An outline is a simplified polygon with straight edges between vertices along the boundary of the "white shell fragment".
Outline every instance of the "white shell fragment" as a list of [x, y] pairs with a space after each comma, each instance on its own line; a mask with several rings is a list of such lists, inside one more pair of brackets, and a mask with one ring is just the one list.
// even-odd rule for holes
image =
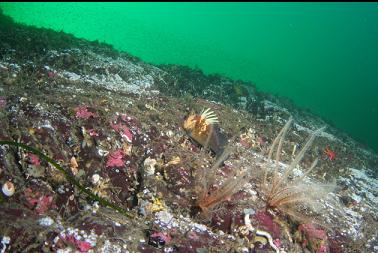
[[7, 182], [3, 184], [2, 188], [2, 192], [5, 193], [3, 194], [9, 197], [13, 195], [15, 192], [15, 187], [13, 183], [9, 181], [7, 181]]
[[146, 160], [145, 158], [144, 165], [145, 173], [147, 176], [151, 176], [154, 175], [155, 171], [155, 166], [157, 162], [155, 159], [151, 159], [149, 156]]
[[1, 241], [2, 247], [1, 245], [0, 253], [5, 253], [6, 248], [7, 250], [7, 245], [9, 245], [10, 241], [10, 237], [6, 236], [3, 236]]
[[97, 185], [98, 184], [100, 180], [100, 176], [98, 174], [94, 174], [91, 179], [93, 185]]
[[109, 153], [109, 151], [99, 148], [98, 149], [98, 154], [103, 157], [108, 155]]

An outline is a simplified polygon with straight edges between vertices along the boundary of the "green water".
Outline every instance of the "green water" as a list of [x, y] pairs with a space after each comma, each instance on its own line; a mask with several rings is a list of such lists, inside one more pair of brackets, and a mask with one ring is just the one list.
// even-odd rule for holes
[[253, 81], [260, 90], [274, 93], [289, 97], [299, 106], [307, 108], [329, 120], [355, 138], [378, 151], [378, 3], [89, 3], [0, 3], [4, 13], [11, 16], [18, 22], [65, 31], [82, 38], [103, 41], [152, 63], [176, 63], [201, 68], [206, 73], [220, 73], [233, 78]]

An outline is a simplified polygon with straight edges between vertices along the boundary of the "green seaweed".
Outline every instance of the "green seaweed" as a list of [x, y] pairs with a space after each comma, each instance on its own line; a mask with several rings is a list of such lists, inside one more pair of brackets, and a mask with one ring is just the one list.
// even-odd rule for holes
[[119, 212], [128, 218], [134, 218], [134, 216], [119, 206], [110, 202], [103, 198], [98, 196], [87, 189], [82, 185], [68, 172], [56, 162], [51, 158], [47, 156], [41, 151], [32, 147], [18, 142], [10, 141], [0, 141], [0, 145], [9, 145], [19, 147], [38, 156], [52, 165], [57, 169], [62, 172], [67, 180], [74, 185], [82, 192], [83, 192], [89, 196], [93, 201], [98, 201], [102, 206], [111, 208], [112, 209]]

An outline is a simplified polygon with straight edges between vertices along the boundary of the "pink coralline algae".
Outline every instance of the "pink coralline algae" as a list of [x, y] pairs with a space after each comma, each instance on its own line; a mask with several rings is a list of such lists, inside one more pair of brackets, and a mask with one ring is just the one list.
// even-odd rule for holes
[[111, 127], [117, 132], [124, 138], [129, 142], [131, 143], [132, 141], [133, 136], [129, 128], [123, 124], [121, 123], [116, 124], [112, 123], [111, 122]]
[[42, 196], [38, 201], [37, 205], [36, 210], [38, 214], [42, 214], [46, 212], [51, 206], [53, 199], [53, 197], [51, 196]]
[[322, 239], [322, 240], [327, 239], [327, 236], [324, 230], [315, 228], [313, 224], [309, 223], [310, 224], [301, 224], [298, 228], [299, 231], [305, 233], [309, 238]]
[[117, 115], [110, 123], [111, 127], [122, 136], [122, 138], [126, 139], [129, 143], [132, 143], [135, 134], [137, 135], [141, 133], [140, 128], [140, 123], [133, 117], [128, 116], [125, 114], [120, 114], [122, 115]]
[[171, 236], [168, 234], [160, 232], [156, 232], [152, 233], [150, 237], [153, 238], [158, 238], [162, 239], [165, 243], [169, 243], [171, 240]]
[[309, 242], [316, 241], [320, 241], [320, 242], [317, 247], [316, 252], [317, 253], [326, 253], [328, 252], [327, 247], [327, 239], [328, 239], [325, 231], [324, 230], [315, 228], [314, 225], [309, 223], [310, 224], [302, 224], [298, 227], [298, 231], [302, 232], [305, 236], [306, 238], [302, 243], [305, 248], [309, 243]]
[[65, 236], [61, 236], [61, 239], [67, 242], [69, 242], [75, 246], [79, 251], [79, 252], [83, 253], [87, 253], [92, 247], [92, 246], [89, 242], [83, 241], [77, 239], [72, 235], [63, 235]]
[[318, 253], [327, 253], [327, 247], [323, 244], [321, 244], [317, 252]]
[[33, 165], [37, 165], [37, 166], [41, 165], [41, 164], [40, 160], [38, 156], [34, 154], [30, 154], [28, 155], [30, 160], [28, 161]]
[[279, 239], [275, 239], [273, 242], [273, 244], [279, 248], [280, 248], [281, 244], [281, 240]]
[[124, 154], [123, 150], [120, 149], [113, 152], [108, 155], [108, 159], [106, 165], [106, 167], [123, 167], [124, 165], [123, 157], [124, 159]]
[[30, 188], [26, 188], [24, 194], [25, 192], [25, 196], [29, 204], [34, 207], [35, 205], [36, 207], [35, 209], [39, 215], [44, 213], [52, 207], [53, 198], [52, 196], [44, 195], [42, 197], [40, 192], [32, 192], [34, 191]]
[[272, 235], [275, 239], [276, 238], [280, 237], [280, 233], [281, 234], [279, 225], [275, 222], [271, 216], [265, 212], [259, 211], [261, 212], [257, 212], [254, 217], [268, 232], [272, 233]]
[[85, 106], [79, 106], [74, 109], [76, 113], [76, 116], [77, 118], [88, 119], [91, 117], [96, 117], [96, 114], [92, 112], [89, 112], [87, 107]]

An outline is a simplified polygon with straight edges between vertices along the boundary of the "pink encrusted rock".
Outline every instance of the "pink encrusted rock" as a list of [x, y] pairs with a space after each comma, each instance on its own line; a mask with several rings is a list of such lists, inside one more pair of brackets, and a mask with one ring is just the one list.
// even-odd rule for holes
[[322, 240], [327, 239], [327, 236], [325, 231], [324, 230], [315, 228], [313, 224], [309, 223], [307, 224], [301, 224], [298, 228], [299, 231], [304, 233], [310, 238], [320, 239]]
[[92, 246], [89, 242], [78, 240], [73, 236], [71, 235], [62, 236], [61, 239], [75, 245], [76, 247], [80, 252], [81, 253], [87, 253], [92, 247]]
[[79, 106], [74, 109], [76, 113], [76, 117], [78, 118], [87, 119], [91, 117], [96, 117], [96, 114], [88, 111], [88, 108], [85, 106]]
[[123, 162], [124, 154], [123, 150], [120, 149], [113, 152], [108, 155], [108, 159], [106, 165], [106, 167], [123, 167], [124, 165], [124, 160]]
[[327, 248], [325, 244], [321, 244], [317, 252], [318, 253], [327, 253]]
[[153, 233], [152, 233], [150, 237], [153, 238], [158, 238], [162, 239], [165, 243], [169, 243], [171, 240], [172, 239], [170, 235], [166, 233], [159, 232], [155, 232]]
[[133, 136], [130, 130], [128, 130], [130, 129], [124, 126], [123, 130], [122, 128], [121, 136], [126, 139], [129, 143], [132, 143], [132, 140]]
[[37, 166], [41, 165], [41, 164], [40, 160], [38, 156], [34, 154], [30, 154], [28, 155], [30, 159], [29, 162], [34, 165], [38, 165]]
[[47, 195], [40, 197], [37, 205], [36, 210], [38, 214], [42, 214], [46, 212], [51, 206], [52, 205], [53, 197], [51, 196], [45, 196]]
[[117, 132], [130, 143], [132, 142], [133, 135], [130, 130], [127, 126], [121, 123], [116, 124], [112, 123], [111, 122], [111, 127]]
[[90, 243], [89, 242], [76, 240], [76, 245], [80, 252], [83, 253], [87, 253], [92, 247]]
[[260, 225], [264, 226], [265, 229], [272, 234], [273, 237], [276, 238], [280, 237], [281, 232], [279, 226], [268, 213], [262, 211], [258, 211], [254, 216], [254, 217], [260, 224]]
[[116, 115], [110, 122], [110, 126], [125, 139], [130, 143], [132, 143], [134, 138], [134, 135], [139, 135], [141, 134], [140, 123], [133, 117], [127, 116], [126, 114], [122, 114], [120, 115]]
[[93, 136], [98, 137], [99, 135], [95, 129], [89, 129], [88, 132], [90, 136]]
[[30, 188], [26, 188], [24, 192], [25, 196], [26, 199], [30, 206], [30, 207], [34, 208], [35, 205], [35, 209], [38, 214], [42, 214], [46, 212], [48, 210], [53, 207], [57, 207], [53, 204], [53, 197], [48, 195], [42, 195], [42, 193], [38, 191], [34, 191]]
[[278, 247], [276, 248], [280, 248], [281, 244], [281, 240], [277, 238], [278, 239], [273, 240], [273, 244], [276, 246]]
[[35, 192], [30, 188], [29, 187], [25, 189], [24, 192], [25, 197], [28, 203], [33, 207], [38, 204], [41, 193], [39, 192]]
[[310, 245], [310, 247], [314, 249], [314, 252], [319, 253], [325, 253], [329, 252], [328, 248], [328, 240], [326, 232], [322, 229], [316, 228], [313, 224], [309, 223], [307, 224], [302, 224], [298, 227], [298, 231], [304, 234], [305, 238], [302, 243], [303, 248], [304, 247], [308, 247], [306, 246]]

